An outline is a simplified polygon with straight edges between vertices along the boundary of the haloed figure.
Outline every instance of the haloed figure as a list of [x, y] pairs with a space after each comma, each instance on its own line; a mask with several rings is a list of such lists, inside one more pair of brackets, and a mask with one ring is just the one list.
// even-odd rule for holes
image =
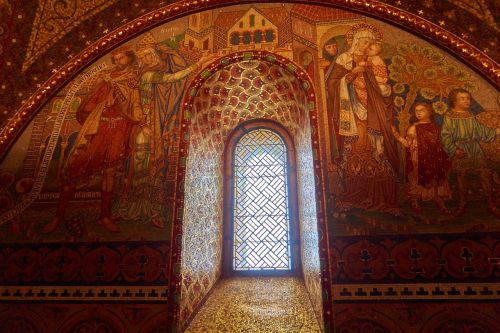
[[400, 211], [397, 193], [396, 175], [399, 167], [399, 161], [396, 140], [392, 134], [391, 125], [393, 117], [393, 101], [390, 88], [383, 92], [378, 85], [387, 79], [387, 67], [382, 61], [379, 65], [374, 57], [371, 61], [372, 65], [367, 66], [367, 49], [378, 40], [376, 29], [368, 28], [357, 31], [354, 35], [350, 49], [338, 56], [326, 81], [329, 126], [332, 132], [330, 136], [332, 156], [342, 171], [345, 188], [338, 195], [336, 204], [339, 210], [346, 211], [355, 208], [371, 211], [378, 211], [399, 215]]
[[44, 227], [43, 233], [52, 233], [64, 219], [65, 211], [69, 202], [74, 194], [77, 184], [97, 174], [102, 174], [101, 191], [101, 204], [100, 217], [98, 223], [110, 232], [120, 232], [119, 227], [112, 218], [111, 207], [115, 185], [115, 177], [117, 168], [124, 165], [133, 150], [133, 135], [142, 129], [142, 133], [147, 133], [145, 118], [141, 108], [139, 94], [136, 84], [138, 82], [137, 73], [133, 66], [136, 58], [134, 52], [125, 47], [112, 52], [112, 60], [114, 68], [106, 72], [101, 79], [90, 92], [77, 111], [77, 120], [82, 126], [73, 149], [70, 153], [64, 169], [64, 183], [61, 193], [55, 217]]

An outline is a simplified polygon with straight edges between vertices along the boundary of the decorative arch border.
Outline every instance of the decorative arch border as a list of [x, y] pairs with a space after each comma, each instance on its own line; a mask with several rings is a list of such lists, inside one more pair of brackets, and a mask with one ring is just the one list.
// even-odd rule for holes
[[[74, 57], [52, 75], [20, 108], [0, 131], [0, 158], [4, 157], [22, 131], [39, 110], [67, 83], [92, 63], [115, 47], [142, 33], [159, 25], [196, 12], [239, 4], [248, 4], [262, 2], [253, 0], [180, 0], [144, 15], [114, 30], [98, 40]], [[482, 76], [496, 86], [500, 86], [500, 65], [480, 50], [471, 44], [441, 27], [423, 18], [399, 8], [386, 4], [381, 0], [285, 0], [284, 3], [304, 3], [312, 5], [319, 5], [357, 12], [393, 24], [433, 43], [458, 57], [462, 61], [475, 70]]]
[[[207, 79], [227, 65], [247, 60], [259, 60], [279, 65], [300, 80], [307, 96], [307, 102], [309, 110], [309, 118], [311, 129], [311, 141], [313, 153], [313, 167], [316, 181], [318, 185], [315, 189], [318, 227], [319, 253], [319, 258], [321, 265], [321, 278], [323, 313], [323, 323], [319, 324], [331, 325], [332, 319], [331, 284], [328, 256], [328, 237], [326, 221], [326, 210], [325, 189], [321, 166], [323, 162], [321, 159], [319, 134], [318, 113], [316, 106], [316, 96], [311, 78], [301, 67], [288, 58], [266, 51], [245, 51], [233, 53], [220, 58], [208, 65], [192, 80], [185, 93], [181, 109], [180, 120], [180, 138], [175, 196], [174, 219], [172, 227], [172, 237], [170, 267], [173, 267], [170, 278], [169, 294], [172, 301], [169, 305], [169, 317], [173, 323], [179, 326], [181, 289], [182, 280], [181, 271], [182, 233], [182, 225], [185, 193], [184, 182], [186, 174], [187, 161], [190, 139], [189, 132], [193, 103], [198, 91], [203, 85]], [[263, 120], [258, 118], [253, 121]]]

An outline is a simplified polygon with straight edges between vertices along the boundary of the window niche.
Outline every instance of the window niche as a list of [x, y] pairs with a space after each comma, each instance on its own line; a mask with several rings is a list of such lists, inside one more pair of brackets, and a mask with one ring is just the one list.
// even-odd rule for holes
[[234, 130], [229, 139], [225, 149], [224, 210], [224, 250], [223, 271], [226, 276], [249, 275], [292, 275], [300, 271], [299, 239], [297, 211], [295, 151], [291, 135], [280, 125], [271, 121], [259, 120], [244, 123]]

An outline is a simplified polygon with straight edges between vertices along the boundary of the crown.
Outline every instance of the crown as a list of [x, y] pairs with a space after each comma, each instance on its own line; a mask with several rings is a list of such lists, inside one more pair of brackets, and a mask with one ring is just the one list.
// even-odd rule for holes
[[138, 50], [147, 47], [153, 47], [158, 43], [154, 36], [150, 33], [152, 32], [146, 32], [148, 33], [144, 34], [142, 38], [137, 42], [136, 46], [136, 50]]
[[372, 33], [377, 41], [381, 41], [382, 39], [382, 35], [378, 29], [374, 26], [363, 22], [354, 25], [351, 28], [346, 34], [346, 40], [351, 41], [354, 39], [354, 35], [362, 31], [367, 31]]

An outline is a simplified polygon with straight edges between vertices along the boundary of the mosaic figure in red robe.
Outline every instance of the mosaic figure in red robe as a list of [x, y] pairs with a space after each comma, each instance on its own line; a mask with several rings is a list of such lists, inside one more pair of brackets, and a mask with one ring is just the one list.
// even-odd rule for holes
[[64, 183], [55, 217], [44, 227], [43, 232], [48, 233], [53, 232], [64, 219], [65, 210], [75, 191], [77, 185], [90, 177], [98, 174], [102, 174], [101, 193], [101, 209], [98, 223], [110, 232], [119, 232], [119, 227], [111, 217], [111, 207], [115, 185], [115, 176], [118, 167], [123, 166], [133, 150], [134, 139], [138, 130], [148, 134], [145, 118], [141, 108], [138, 86], [138, 73], [134, 65], [136, 57], [134, 52], [124, 47], [112, 53], [112, 61], [115, 65], [114, 68], [104, 73], [98, 82], [84, 100], [77, 111], [77, 120], [82, 126], [73, 148], [69, 155], [64, 171]]
[[433, 120], [434, 111], [430, 105], [426, 103], [417, 103], [414, 108], [414, 118], [417, 120], [409, 127], [405, 138], [401, 137], [393, 126], [393, 132], [398, 141], [406, 148], [407, 193], [411, 203], [412, 208], [416, 213], [421, 213], [421, 209], [419, 201], [434, 201], [437, 207], [442, 213], [449, 214], [450, 212], [445, 205], [445, 200], [451, 199], [452, 194], [448, 181], [448, 174], [451, 164], [450, 160], [443, 148], [440, 139], [440, 128]]

